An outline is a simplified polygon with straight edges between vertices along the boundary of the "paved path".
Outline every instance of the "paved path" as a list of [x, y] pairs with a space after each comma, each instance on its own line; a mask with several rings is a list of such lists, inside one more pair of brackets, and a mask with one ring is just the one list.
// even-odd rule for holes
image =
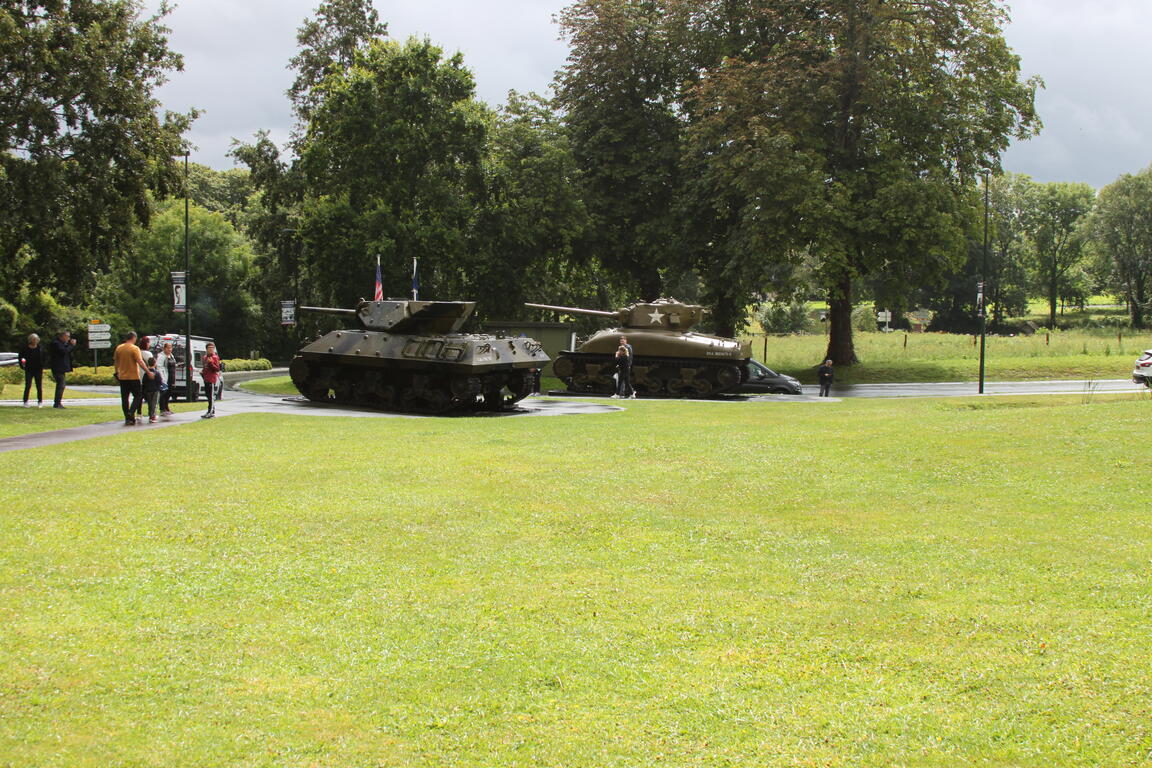
[[[445, 418], [432, 416], [383, 412], [368, 408], [313, 402], [299, 396], [285, 397], [229, 389], [216, 406], [218, 417], [257, 412], [307, 416], [344, 416], [366, 418]], [[728, 403], [753, 402], [805, 402], [830, 404], [849, 397], [952, 397], [977, 395], [975, 382], [952, 383], [833, 385], [834, 398], [818, 398], [814, 386], [805, 387], [804, 395], [759, 395], [723, 397], [695, 402]], [[177, 414], [156, 424], [140, 423], [134, 427], [124, 426], [121, 420], [0, 439], [0, 452], [73, 441], [119, 433], [139, 432], [201, 421], [201, 410]], [[467, 414], [457, 418], [496, 418], [593, 414], [622, 410], [606, 398], [587, 397], [558, 392], [565, 398], [561, 400], [532, 397], [521, 401], [514, 410], [508, 412]], [[1076, 381], [986, 382], [985, 394], [994, 395], [1085, 394], [1146, 391], [1144, 387], [1127, 380]], [[109, 395], [104, 397], [69, 400], [68, 406], [119, 405], [118, 389], [111, 387], [78, 387], [74, 389]], [[280, 374], [283, 370], [263, 372], [248, 376], [232, 375], [230, 385], [249, 378]], [[20, 407], [19, 401], [0, 401], [0, 407]]]
[[[389, 413], [368, 408], [313, 402], [301, 397], [289, 397], [265, 395], [230, 389], [216, 405], [217, 418], [243, 413], [278, 413], [300, 416], [345, 416], [365, 418], [445, 418], [416, 414]], [[162, 418], [155, 424], [148, 423], [146, 418], [135, 426], [126, 426], [121, 418], [114, 421], [4, 438], [0, 438], [0, 452], [116, 434], [143, 432], [160, 428], [200, 422], [202, 410], [177, 413], [170, 418]], [[617, 406], [599, 402], [572, 402], [531, 397], [520, 401], [513, 410], [498, 413], [482, 412], [447, 418], [504, 418], [522, 416], [550, 416], [607, 413], [622, 410]], [[110, 396], [67, 400], [68, 408], [103, 405], [120, 405], [118, 390], [112, 387], [78, 387], [74, 389]], [[0, 407], [21, 407], [19, 401], [0, 401]], [[200, 403], [206, 408], [206, 400]]]

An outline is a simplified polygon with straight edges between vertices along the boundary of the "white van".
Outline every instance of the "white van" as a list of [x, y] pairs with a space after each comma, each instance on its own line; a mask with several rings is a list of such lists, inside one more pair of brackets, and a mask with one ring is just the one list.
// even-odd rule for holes
[[[150, 343], [150, 349], [155, 355], [161, 351], [164, 343], [172, 343], [176, 361], [165, 374], [172, 400], [183, 399], [189, 402], [197, 401], [204, 386], [201, 372], [206, 345], [215, 340], [209, 337], [191, 336], [192, 356], [192, 372], [190, 389], [187, 380], [188, 365], [185, 350], [185, 338], [183, 334], [170, 333], [166, 334], [148, 336]], [[223, 387], [223, 376], [221, 375], [217, 384], [217, 397]]]

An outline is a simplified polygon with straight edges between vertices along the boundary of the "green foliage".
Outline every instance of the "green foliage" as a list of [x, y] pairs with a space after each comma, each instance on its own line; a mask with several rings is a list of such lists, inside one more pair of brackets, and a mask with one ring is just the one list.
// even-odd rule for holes
[[765, 333], [778, 334], [804, 333], [811, 330], [813, 324], [805, 302], [769, 302], [761, 305], [755, 313], [755, 318]]
[[[189, 295], [196, 334], [214, 337], [223, 345], [230, 346], [254, 338], [258, 310], [247, 286], [251, 276], [253, 257], [250, 244], [229, 222], [223, 213], [213, 212], [193, 204], [189, 208], [189, 240], [193, 271], [189, 277]], [[126, 316], [126, 327], [116, 325], [116, 331], [131, 329], [144, 333], [181, 331], [184, 318], [172, 313], [171, 270], [184, 270], [185, 207], [182, 199], [170, 199], [157, 204], [150, 226], [137, 234], [133, 248], [124, 251], [98, 283], [98, 310], [117, 310]]]
[[1129, 309], [1131, 323], [1134, 328], [1146, 328], [1148, 314], [1152, 312], [1152, 166], [1136, 174], [1126, 174], [1100, 191], [1090, 223], [1090, 230], [1094, 241], [1107, 263], [1106, 271], [1111, 283], [1124, 297]]
[[506, 319], [525, 316], [524, 301], [555, 303], [595, 301], [587, 287], [595, 284], [598, 263], [581, 252], [580, 245], [592, 223], [579, 192], [580, 172], [576, 165], [568, 135], [552, 105], [537, 95], [525, 96], [512, 92], [507, 105], [497, 113], [491, 127], [484, 165], [484, 188], [471, 237], [473, 248], [464, 264], [467, 295], [477, 300], [479, 317]]
[[152, 93], [182, 61], [167, 48], [167, 31], [157, 18], [142, 19], [140, 0], [67, 0], [63, 2], [7, 2], [0, 11], [0, 54], [5, 74], [0, 79], [0, 263], [24, 262], [14, 281], [12, 271], [0, 268], [0, 295], [11, 297], [26, 285], [32, 294], [48, 291], [63, 303], [78, 305], [91, 289], [96, 275], [107, 269], [117, 253], [130, 241], [135, 224], [148, 220], [148, 190], [166, 191], [175, 185], [173, 156], [182, 150], [181, 135], [195, 115], [159, 115], [159, 105]]
[[869, 332], [875, 332], [878, 326], [875, 309], [873, 305], [862, 305], [854, 308], [851, 314], [852, 327], [854, 331]]
[[1024, 217], [1024, 224], [1029, 232], [1035, 250], [1033, 266], [1037, 284], [1042, 286], [1049, 302], [1049, 328], [1055, 328], [1058, 304], [1061, 297], [1085, 296], [1091, 287], [1078, 279], [1082, 273], [1079, 269], [1084, 259], [1084, 246], [1087, 234], [1087, 217], [1094, 203], [1095, 191], [1085, 183], [1056, 183], [1034, 185], [1031, 193], [1033, 197]]

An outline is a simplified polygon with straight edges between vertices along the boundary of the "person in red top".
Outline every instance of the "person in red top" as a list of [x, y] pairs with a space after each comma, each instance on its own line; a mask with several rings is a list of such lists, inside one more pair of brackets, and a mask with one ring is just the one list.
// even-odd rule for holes
[[201, 374], [206, 388], [208, 408], [201, 418], [214, 418], [215, 391], [222, 367], [221, 361], [216, 352], [214, 343], [210, 342], [206, 344]]

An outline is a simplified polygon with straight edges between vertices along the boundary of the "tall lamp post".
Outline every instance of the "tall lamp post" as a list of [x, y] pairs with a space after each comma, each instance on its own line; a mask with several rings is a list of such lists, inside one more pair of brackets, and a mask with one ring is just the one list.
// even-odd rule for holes
[[989, 223], [989, 185], [990, 169], [984, 169], [980, 172], [983, 177], [984, 195], [984, 209], [982, 263], [980, 281], [978, 287], [978, 313], [980, 320], [979, 377], [978, 394], [984, 394], [985, 372], [985, 354], [987, 319], [986, 304], [985, 298], [987, 289], [988, 273]]
[[185, 346], [186, 355], [185, 398], [192, 390], [193, 354], [191, 345], [192, 315], [190, 295], [190, 239], [189, 216], [190, 179], [189, 174], [189, 152], [185, 151], [184, 156], [185, 186], [184, 215], [185, 298], [186, 333]]

